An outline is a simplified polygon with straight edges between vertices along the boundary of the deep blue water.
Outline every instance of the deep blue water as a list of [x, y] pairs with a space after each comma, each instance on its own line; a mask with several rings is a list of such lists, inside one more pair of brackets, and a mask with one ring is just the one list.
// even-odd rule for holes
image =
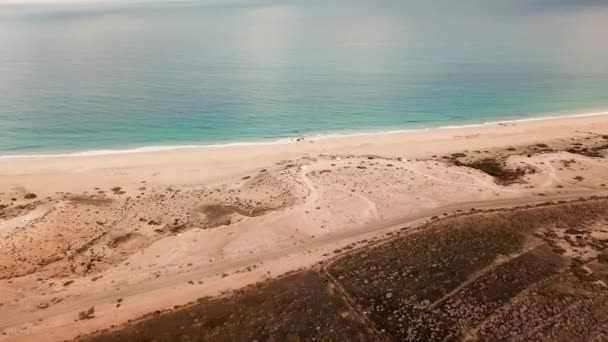
[[608, 110], [608, 1], [522, 0], [434, 0], [264, 0], [203, 0], [195, 2], [95, 2], [67, 5], [0, 6], [0, 154], [54, 153], [147, 146], [220, 143], [267, 140], [316, 134], [441, 126], [522, 118], [542, 115], [578, 113]]

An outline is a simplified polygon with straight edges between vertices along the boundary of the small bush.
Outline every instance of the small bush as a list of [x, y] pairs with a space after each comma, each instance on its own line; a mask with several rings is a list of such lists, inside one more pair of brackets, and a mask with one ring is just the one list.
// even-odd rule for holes
[[86, 311], [79, 312], [79, 316], [78, 314], [79, 320], [86, 320], [94, 318], [94, 314], [95, 310], [93, 306]]

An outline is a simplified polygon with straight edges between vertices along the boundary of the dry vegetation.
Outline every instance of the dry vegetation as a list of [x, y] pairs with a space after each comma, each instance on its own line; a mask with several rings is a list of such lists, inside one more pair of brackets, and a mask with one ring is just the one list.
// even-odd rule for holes
[[[416, 230], [421, 216], [433, 222], [414, 234], [400, 237], [380, 247], [370, 247], [309, 272], [294, 275], [231, 296], [201, 300], [196, 307], [172, 312], [94, 337], [127, 340], [189, 340], [313, 340], [518, 340], [551, 340], [563, 335], [573, 340], [606, 338], [597, 329], [604, 320], [604, 284], [608, 282], [608, 233], [605, 220], [606, 203], [597, 201], [556, 207], [481, 214], [439, 220], [474, 208], [508, 206], [607, 194], [608, 170], [606, 139], [596, 136], [488, 151], [474, 150], [417, 160], [373, 155], [319, 155], [287, 160], [216, 183], [172, 186], [138, 180], [87, 185], [80, 191], [47, 193], [22, 186], [0, 193], [0, 293], [0, 309], [15, 314], [0, 316], [0, 339], [27, 336], [29, 329], [61, 329], [81, 328], [83, 332], [119, 324], [150, 311], [191, 301], [199, 295], [220, 293], [235, 284], [242, 286], [321, 262], [397, 233], [380, 225], [389, 222], [413, 222], [408, 232]], [[581, 317], [564, 319], [554, 313], [580, 310]], [[154, 297], [156, 289], [170, 294]], [[565, 300], [544, 303], [547, 298]], [[588, 301], [596, 297], [600, 307]], [[558, 325], [543, 326], [548, 320]]]
[[[238, 340], [279, 341], [360, 341], [381, 340], [404, 341], [482, 341], [491, 340], [544, 341], [567, 340], [574, 341], [607, 340], [605, 327], [608, 322], [608, 292], [605, 274], [587, 271], [589, 265], [604, 261], [608, 240], [603, 234], [608, 232], [608, 200], [601, 199], [581, 202], [459, 216], [429, 223], [418, 232], [399, 236], [384, 244], [364, 248], [325, 264], [321, 269], [298, 273], [219, 298], [199, 300], [197, 304], [166, 313], [159, 313], [118, 330], [105, 331], [79, 340], [96, 341], [121, 341], [144, 340], [171, 341], [196, 340], [215, 341]], [[590, 246], [594, 253], [589, 254], [582, 246]], [[581, 236], [572, 242], [570, 236]]]
[[273, 282], [240, 291], [231, 296], [217, 299], [200, 299], [197, 304], [168, 314], [154, 313], [151, 318], [135, 324], [123, 330], [94, 336], [85, 340], [97, 342], [124, 341], [296, 341], [369, 341], [378, 339], [373, 330], [369, 329], [358, 316], [354, 315], [343, 300], [318, 273], [309, 271], [286, 277]]
[[[519, 168], [515, 169], [506, 168], [506, 166], [495, 159], [487, 158], [471, 162], [461, 162], [457, 160], [454, 160], [455, 165], [467, 167], [479, 170], [493, 177], [498, 184], [505, 185], [521, 182], [523, 177], [526, 173], [526, 169]], [[533, 170], [532, 168], [527, 170]]]

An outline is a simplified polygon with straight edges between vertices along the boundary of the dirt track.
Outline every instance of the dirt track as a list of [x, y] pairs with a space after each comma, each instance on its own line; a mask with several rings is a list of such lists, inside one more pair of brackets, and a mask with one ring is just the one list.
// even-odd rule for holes
[[[517, 340], [570, 341], [604, 340], [608, 335], [604, 328], [608, 320], [607, 261], [600, 261], [608, 246], [608, 239], [591, 239], [595, 233], [608, 233], [608, 200], [603, 199], [457, 216], [425, 225], [415, 232], [401, 231], [387, 241], [361, 247], [311, 270], [297, 273], [220, 298], [201, 299], [195, 305], [156, 315], [125, 327], [85, 338], [86, 341], [123, 341], [142, 340], [177, 341], [202, 339], [211, 341], [246, 340], [397, 341]], [[579, 237], [587, 243], [570, 243], [567, 233]], [[581, 267], [598, 267], [595, 272], [578, 272]], [[585, 246], [596, 251], [593, 255], [586, 254]], [[561, 314], [576, 309], [579, 315]], [[566, 246], [567, 250], [557, 249], [558, 245]]]
[[[0, 339], [15, 341], [60, 340], [122, 323], [148, 313], [190, 303], [202, 296], [214, 296], [296, 270], [311, 267], [350, 250], [368, 245], [400, 232], [415, 233], [420, 226], [443, 217], [471, 211], [577, 199], [608, 194], [608, 159], [531, 146], [514, 151], [508, 150], [467, 152], [466, 157], [440, 156], [419, 160], [375, 156], [323, 155], [279, 162], [265, 169], [220, 182], [205, 185], [167, 186], [144, 181], [101, 187], [89, 183], [79, 192], [63, 192], [26, 199], [27, 189], [17, 188], [0, 196], [1, 209], [0, 236]], [[456, 165], [455, 158], [464, 163], [493, 157], [511, 170], [526, 170], [518, 182], [506, 185], [496, 183], [496, 179], [480, 170]], [[604, 138], [576, 143], [603, 146]], [[80, 319], [80, 314], [94, 307], [92, 319]]]

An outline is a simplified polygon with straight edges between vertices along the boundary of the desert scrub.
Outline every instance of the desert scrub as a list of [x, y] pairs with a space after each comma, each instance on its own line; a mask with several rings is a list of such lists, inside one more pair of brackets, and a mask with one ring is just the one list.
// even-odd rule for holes
[[477, 169], [493, 177], [496, 183], [503, 185], [507, 185], [520, 182], [522, 178], [527, 172], [523, 169], [511, 169], [507, 168], [501, 163], [494, 159], [489, 158], [467, 163], [456, 160], [454, 161], [455, 165]]

